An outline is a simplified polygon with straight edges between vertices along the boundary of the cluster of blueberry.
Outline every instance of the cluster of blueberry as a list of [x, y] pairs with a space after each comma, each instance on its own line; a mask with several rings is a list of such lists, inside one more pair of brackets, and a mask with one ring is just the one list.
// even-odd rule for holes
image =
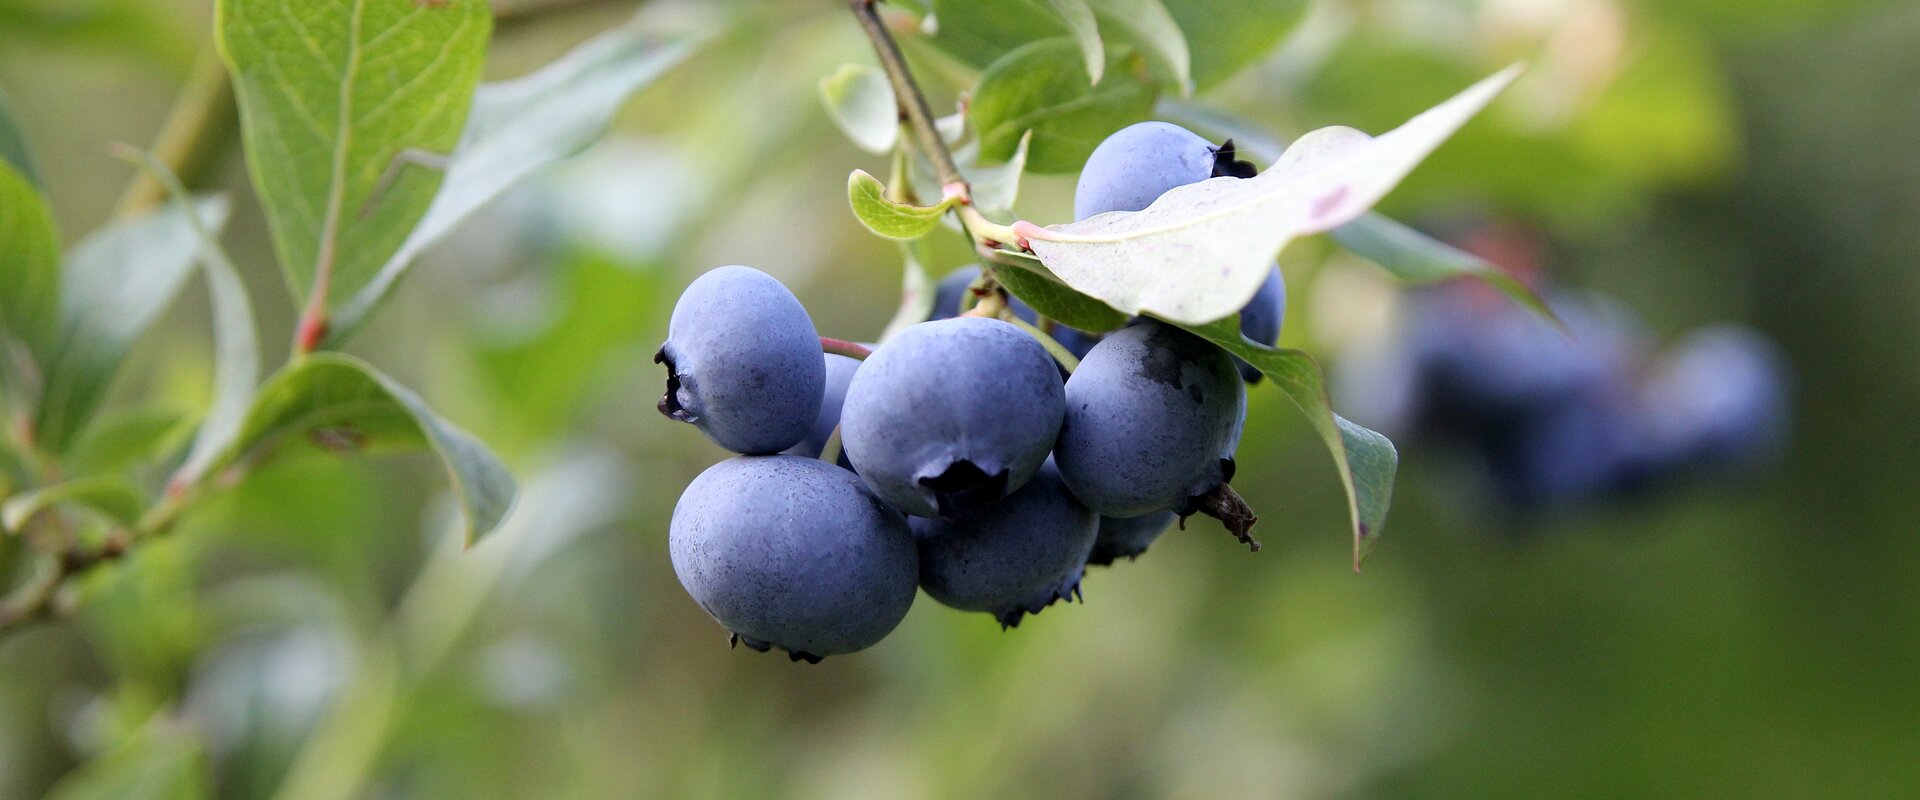
[[1669, 485], [1692, 474], [1735, 474], [1767, 463], [1782, 445], [1788, 422], [1788, 371], [1783, 358], [1763, 335], [1735, 325], [1715, 325], [1696, 330], [1656, 355], [1641, 323], [1627, 310], [1598, 296], [1564, 291], [1547, 293], [1547, 300], [1568, 328], [1565, 332], [1476, 284], [1452, 283], [1414, 293], [1393, 343], [1375, 357], [1362, 359], [1343, 378], [1346, 397], [1376, 406], [1374, 425], [1453, 447], [1474, 458], [1501, 504], [1524, 513], [1572, 509]]
[[[826, 352], [808, 313], [786, 287], [757, 269], [728, 265], [695, 279], [676, 304], [658, 360], [669, 372], [661, 413], [697, 426], [718, 444], [741, 455], [707, 469], [684, 490], [669, 526], [672, 565], [686, 590], [741, 643], [762, 651], [776, 646], [807, 662], [872, 646], [898, 625], [920, 589], [948, 607], [992, 614], [1005, 628], [1061, 599], [1077, 597], [1084, 568], [1140, 554], [1177, 519], [1198, 512], [1237, 516], [1241, 539], [1253, 519], [1229, 487], [1246, 410], [1246, 384], [1259, 376], [1223, 350], [1176, 327], [1145, 319], [1101, 337], [1055, 326], [1053, 338], [1081, 359], [1069, 375], [1035, 336], [991, 312], [1038, 323], [1034, 310], [994, 289], [970, 266], [942, 280], [931, 319], [900, 331], [861, 359]], [[1091, 155], [1077, 188], [1076, 216], [1145, 208], [1167, 189], [1221, 175], [1245, 177], [1252, 171], [1232, 153], [1172, 124], [1142, 123], [1114, 134]], [[1277, 337], [1286, 301], [1278, 270], [1240, 317], [1248, 337], [1271, 344]]]

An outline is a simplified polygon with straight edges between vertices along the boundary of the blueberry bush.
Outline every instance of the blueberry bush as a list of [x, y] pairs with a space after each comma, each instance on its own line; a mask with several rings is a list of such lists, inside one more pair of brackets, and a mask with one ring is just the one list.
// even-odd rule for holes
[[[1482, 722], [1421, 701], [1481, 675], [1445, 643], [1483, 634], [1482, 653], [1527, 653], [1497, 627], [1586, 608], [1508, 588], [1518, 556], [1459, 532], [1557, 525], [1611, 508], [1681, 508], [1782, 468], [1806, 391], [1804, 351], [1737, 305], [1662, 299], [1737, 296], [1725, 273], [1604, 269], [1481, 235], [1491, 220], [1527, 219], [1591, 254], [1688, 215], [1659, 204], [1674, 190], [1709, 192], [1740, 150], [1702, 12], [1583, 0], [1560, 28], [1498, 4], [1181, 0], [655, 0], [0, 0], [0, 675], [0, 786], [0, 793], [62, 797], [675, 796], [1208, 795], [1539, 791], [1532, 779], [1401, 778]], [[92, 58], [145, 78], [122, 88], [79, 68]], [[1488, 677], [1479, 698], [1549, 684]], [[1722, 264], [1708, 245], [1670, 260]]]

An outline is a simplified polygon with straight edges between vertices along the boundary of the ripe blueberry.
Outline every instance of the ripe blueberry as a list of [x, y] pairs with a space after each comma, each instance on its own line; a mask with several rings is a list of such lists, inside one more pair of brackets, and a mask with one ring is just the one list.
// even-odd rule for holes
[[778, 455], [735, 457], [709, 468], [688, 485], [675, 507], [670, 528], [670, 554], [675, 573], [696, 602], [739, 640], [758, 650], [779, 646], [800, 661], [856, 651], [878, 642], [898, 625], [913, 601], [919, 562], [906, 518], [867, 491], [852, 473], [812, 458]]
[[729, 266], [709, 271], [689, 285], [676, 304], [670, 319], [668, 337], [654, 358], [669, 369], [666, 391], [657, 408], [670, 418], [694, 424], [721, 446], [743, 455], [777, 453], [803, 440], [817, 419], [826, 376], [818, 335], [807, 313], [790, 291], [769, 275], [747, 267]]

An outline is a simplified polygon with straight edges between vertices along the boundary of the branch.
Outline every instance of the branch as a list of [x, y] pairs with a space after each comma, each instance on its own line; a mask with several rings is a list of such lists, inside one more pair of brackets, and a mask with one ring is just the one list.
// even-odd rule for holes
[[939, 133], [925, 96], [914, 79], [897, 44], [878, 14], [875, 0], [848, 0], [851, 9], [872, 43], [883, 70], [888, 77], [901, 111], [943, 184], [961, 186], [963, 199], [969, 198], [966, 182], [944, 140]]
[[[942, 196], [958, 197], [960, 201], [954, 210], [967, 234], [978, 249], [990, 250], [1002, 245], [1024, 249], [1024, 243], [1017, 233], [1018, 229], [993, 222], [972, 206], [970, 185], [958, 167], [944, 139], [940, 134], [924, 93], [914, 78], [895, 40], [879, 16], [875, 0], [849, 0], [849, 6], [873, 45], [878, 60], [894, 91], [900, 111], [918, 143], [918, 150], [929, 160], [942, 183]], [[990, 290], [995, 282], [992, 269], [987, 269], [985, 279]]]

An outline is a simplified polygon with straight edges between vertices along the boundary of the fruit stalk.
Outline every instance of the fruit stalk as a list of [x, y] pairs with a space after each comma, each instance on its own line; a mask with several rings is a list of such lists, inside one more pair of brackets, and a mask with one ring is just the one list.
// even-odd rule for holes
[[839, 355], [858, 360], [863, 360], [872, 354], [871, 349], [866, 346], [850, 341], [823, 336], [819, 338], [823, 353]]

